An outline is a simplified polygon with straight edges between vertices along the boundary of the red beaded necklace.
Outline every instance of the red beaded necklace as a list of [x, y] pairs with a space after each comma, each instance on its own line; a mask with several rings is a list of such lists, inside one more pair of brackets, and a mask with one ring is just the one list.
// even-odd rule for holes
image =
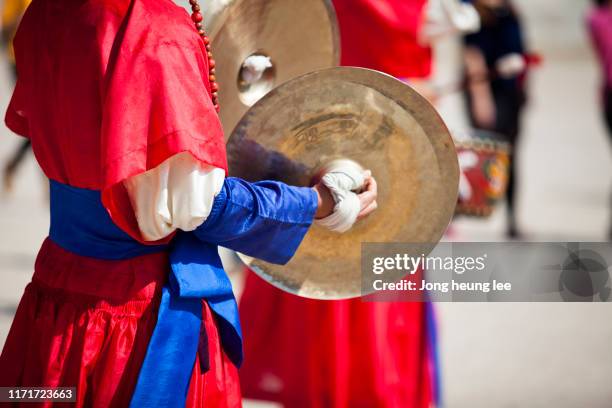
[[203, 40], [206, 48], [208, 60], [209, 72], [209, 79], [211, 91], [212, 102], [217, 112], [219, 112], [220, 108], [218, 100], [218, 92], [219, 88], [216, 81], [215, 70], [215, 66], [216, 64], [211, 51], [210, 39], [207, 36], [203, 26], [203, 16], [201, 13], [201, 9], [197, 0], [189, 0], [192, 11], [191, 17], [199, 34]]

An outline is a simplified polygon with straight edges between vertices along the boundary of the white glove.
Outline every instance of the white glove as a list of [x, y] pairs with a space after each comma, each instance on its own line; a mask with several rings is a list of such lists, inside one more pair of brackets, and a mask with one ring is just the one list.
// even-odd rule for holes
[[364, 186], [365, 180], [365, 175], [363, 170], [351, 163], [347, 163], [339, 160], [337, 164], [333, 165], [326, 174], [322, 177], [321, 182], [329, 189], [336, 204], [333, 213], [327, 217], [319, 220], [315, 220], [315, 224], [323, 226], [333, 231], [341, 233], [348, 231], [354, 224], [361, 210], [361, 205], [359, 199], [354, 191], [358, 191]]
[[243, 69], [241, 72], [242, 80], [251, 85], [261, 79], [266, 69], [272, 67], [272, 63], [270, 58], [262, 55], [252, 55], [245, 60], [243, 64]]

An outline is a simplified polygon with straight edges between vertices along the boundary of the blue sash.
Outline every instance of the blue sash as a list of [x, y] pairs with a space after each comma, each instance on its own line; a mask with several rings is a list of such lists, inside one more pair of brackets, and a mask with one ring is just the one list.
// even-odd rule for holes
[[[111, 260], [127, 259], [138, 256], [169, 250], [171, 271], [168, 282], [163, 289], [157, 323], [151, 338], [131, 402], [132, 407], [184, 407], [190, 379], [199, 345], [207, 345], [206, 341], [200, 342], [202, 323], [202, 299], [206, 300], [215, 315], [222, 345], [230, 360], [238, 367], [242, 362], [242, 338], [237, 306], [229, 279], [223, 269], [217, 250], [217, 246], [203, 242], [192, 233], [179, 233], [169, 246], [149, 246], [140, 244], [115, 225], [102, 204], [99, 191], [77, 188], [51, 181], [50, 186], [51, 216], [50, 239], [65, 249], [82, 256]], [[201, 357], [204, 370], [208, 355], [206, 350]]]

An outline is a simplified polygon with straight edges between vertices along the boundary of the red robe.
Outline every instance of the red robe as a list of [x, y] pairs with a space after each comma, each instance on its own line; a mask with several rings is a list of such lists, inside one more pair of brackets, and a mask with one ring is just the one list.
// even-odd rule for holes
[[[359, 299], [340, 301], [319, 301], [300, 298], [283, 292], [250, 273], [240, 303], [245, 349], [245, 363], [240, 371], [241, 386], [245, 397], [279, 402], [291, 408], [346, 408], [350, 407], [427, 408], [434, 404], [435, 387], [432, 342], [428, 337], [426, 303], [366, 303]], [[377, 69], [401, 78], [427, 77], [431, 69], [431, 50], [417, 43], [417, 34], [426, 0], [334, 0], [340, 26], [343, 64]]]
[[[35, 0], [26, 12], [14, 41], [19, 78], [6, 115], [6, 124], [15, 132], [31, 139], [34, 153], [45, 174], [52, 180], [75, 187], [101, 191], [103, 202], [116, 224], [137, 240], [141, 237], [122, 181], [156, 166], [177, 153], [187, 151], [203, 163], [226, 169], [225, 148], [221, 125], [211, 102], [206, 51], [188, 14], [169, 0]], [[32, 281], [26, 288], [0, 359], [0, 386], [78, 386], [78, 406], [128, 406], [156, 318], [162, 287], [168, 275], [167, 254], [163, 252], [125, 260], [110, 261], [78, 256], [47, 240], [39, 252]], [[241, 404], [236, 370], [221, 350], [214, 319], [205, 305], [204, 318], [208, 334], [211, 371], [201, 374], [196, 363], [187, 400], [187, 406], [235, 407]]]
[[421, 45], [418, 41], [419, 31], [424, 15], [424, 9], [428, 0], [333, 0], [336, 11], [340, 29], [342, 52], [342, 65], [363, 67], [381, 71], [401, 79], [414, 78], [425, 78], [431, 74], [432, 60], [432, 51], [430, 47]]
[[320, 301], [301, 298], [282, 292], [261, 279], [253, 273], [249, 273], [240, 305], [245, 348], [245, 362], [239, 373], [244, 397], [278, 402], [290, 408], [369, 408], [374, 407], [397, 408], [430, 408], [433, 400], [431, 362], [427, 355], [431, 352], [426, 333], [426, 303], [391, 302], [387, 301], [370, 303], [357, 299], [341, 301]]

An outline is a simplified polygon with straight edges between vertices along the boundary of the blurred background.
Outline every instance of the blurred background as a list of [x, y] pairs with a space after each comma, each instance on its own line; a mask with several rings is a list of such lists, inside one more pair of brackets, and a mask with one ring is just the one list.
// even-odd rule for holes
[[[612, 182], [612, 148], [600, 111], [600, 71], [585, 28], [585, 16], [591, 2], [586, 0], [516, 0], [516, 4], [523, 18], [529, 48], [542, 55], [544, 63], [529, 76], [529, 103], [525, 112], [517, 162], [519, 177], [517, 220], [524, 241], [603, 241], [608, 240]], [[612, 407], [612, 308], [610, 304], [511, 303], [484, 304], [437, 304], [440, 328], [443, 404], [449, 407]], [[46, 182], [29, 153], [24, 164], [15, 175], [12, 188], [2, 190], [0, 201], [0, 347], [4, 341], [21, 295], [32, 274], [35, 257], [49, 225]], [[502, 206], [487, 220], [460, 218], [455, 223], [451, 238], [460, 241], [492, 241], [505, 239], [505, 212]], [[436, 45], [435, 82], [439, 84], [451, 83], [459, 78], [462, 49], [459, 39], [444, 39]], [[438, 107], [449, 128], [467, 128], [462, 95], [456, 94], [440, 98]], [[0, 124], [0, 163], [3, 167], [21, 140]], [[12, 82], [8, 64], [3, 59], [0, 64], [0, 109], [4, 112], [11, 94]]]

